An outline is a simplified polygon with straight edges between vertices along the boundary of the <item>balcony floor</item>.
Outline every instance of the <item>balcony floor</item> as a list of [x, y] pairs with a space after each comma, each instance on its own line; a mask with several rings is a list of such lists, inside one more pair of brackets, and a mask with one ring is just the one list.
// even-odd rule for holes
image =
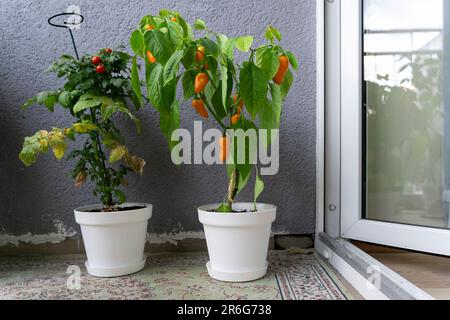
[[[169, 299], [206, 300], [210, 299], [243, 300], [336, 300], [354, 299], [355, 295], [350, 287], [344, 284], [331, 268], [313, 253], [307, 254], [291, 250], [286, 251], [272, 251], [269, 255], [269, 269], [266, 277], [254, 282], [236, 284], [220, 282], [209, 278], [205, 266], [207, 259], [207, 253], [168, 253], [148, 255], [146, 266], [142, 271], [136, 274], [119, 278], [102, 279], [87, 275], [84, 265], [85, 255], [36, 256], [28, 257], [0, 257], [0, 299], [114, 299]], [[69, 288], [67, 283], [74, 279], [67, 271], [71, 265], [81, 269], [80, 288]]]

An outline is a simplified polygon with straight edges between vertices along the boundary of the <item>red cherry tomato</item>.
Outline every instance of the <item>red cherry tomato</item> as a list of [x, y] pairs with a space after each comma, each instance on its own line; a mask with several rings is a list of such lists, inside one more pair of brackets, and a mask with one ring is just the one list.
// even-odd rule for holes
[[101, 74], [105, 73], [106, 69], [105, 69], [104, 65], [98, 65], [95, 69], [98, 74]]
[[93, 56], [91, 60], [94, 65], [99, 65], [102, 61], [102, 59], [98, 56]]
[[111, 48], [107, 48], [106, 47], [105, 52], [110, 53], [112, 53], [112, 49]]

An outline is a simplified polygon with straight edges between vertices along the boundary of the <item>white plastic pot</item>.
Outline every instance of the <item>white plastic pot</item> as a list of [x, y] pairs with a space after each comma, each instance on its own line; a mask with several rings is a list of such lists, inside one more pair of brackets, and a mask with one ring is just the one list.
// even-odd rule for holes
[[[203, 224], [208, 250], [210, 260], [207, 264], [208, 274], [214, 279], [227, 282], [243, 282], [252, 281], [261, 278], [266, 274], [268, 265], [267, 260], [267, 256], [271, 231], [271, 225], [276, 216], [276, 206], [265, 204], [256, 204], [257, 212], [237, 213], [218, 213], [209, 211], [216, 209], [219, 205], [202, 206], [198, 210], [199, 221]], [[237, 203], [232, 206], [235, 211], [250, 210], [254, 209], [253, 203]]]
[[146, 239], [148, 221], [151, 217], [152, 211], [152, 205], [148, 204], [132, 203], [125, 203], [121, 207], [132, 207], [134, 206], [145, 207], [140, 209], [107, 213], [101, 212], [88, 212], [102, 207], [99, 205], [95, 205], [79, 208], [74, 210], [76, 221], [81, 227], [82, 234], [87, 256], [86, 266], [89, 274], [98, 277], [116, 277], [130, 274], [143, 270], [146, 259], [144, 255], [144, 250]]

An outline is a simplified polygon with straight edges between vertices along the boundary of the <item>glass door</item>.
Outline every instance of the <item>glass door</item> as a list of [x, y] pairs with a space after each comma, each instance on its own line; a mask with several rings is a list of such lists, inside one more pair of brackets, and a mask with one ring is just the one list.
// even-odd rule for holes
[[444, 82], [445, 34], [444, 16], [444, 0], [363, 0], [363, 76], [364, 155], [365, 219], [447, 229], [450, 227], [447, 193], [450, 185], [450, 163], [445, 161], [445, 155], [450, 153], [450, 141], [445, 141], [444, 129], [450, 126], [449, 120], [450, 105], [446, 108], [445, 100], [450, 102], [445, 95], [444, 87], [449, 84]]
[[339, 32], [339, 48], [328, 46], [327, 50], [337, 49], [339, 53], [339, 72], [331, 75], [333, 79], [327, 79], [327, 90], [334, 85], [340, 86], [339, 95], [327, 98], [340, 101], [339, 118], [330, 121], [338, 121], [340, 134], [339, 157], [331, 155], [332, 161], [339, 162], [339, 179], [340, 197], [332, 200], [339, 205], [326, 206], [340, 212], [339, 232], [342, 237], [409, 249], [446, 255], [450, 255], [450, 221], [449, 217], [450, 189], [450, 0], [341, 0], [330, 4], [330, 9], [340, 16], [334, 32]]

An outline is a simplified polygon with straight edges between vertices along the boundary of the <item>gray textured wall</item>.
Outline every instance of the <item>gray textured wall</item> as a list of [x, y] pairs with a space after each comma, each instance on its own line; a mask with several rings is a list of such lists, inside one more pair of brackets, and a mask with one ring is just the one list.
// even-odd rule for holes
[[[196, 17], [204, 19], [213, 30], [233, 36], [251, 34], [262, 40], [265, 28], [269, 23], [278, 27], [284, 36], [283, 45], [293, 51], [299, 58], [301, 70], [286, 102], [282, 119], [280, 173], [273, 177], [265, 177], [266, 189], [260, 200], [277, 205], [279, 209], [274, 231], [302, 234], [314, 232], [315, 206], [315, 0], [173, 0], [167, 1], [69, 0], [34, 1], [24, 0], [0, 0], [1, 43], [0, 52], [0, 133], [1, 141], [0, 164], [0, 234], [20, 235], [25, 233], [44, 234], [55, 232], [62, 225], [69, 229], [79, 230], [74, 220], [72, 208], [98, 202], [91, 194], [89, 185], [77, 190], [69, 177], [70, 163], [56, 161], [51, 154], [40, 157], [37, 164], [27, 169], [19, 162], [18, 156], [24, 136], [32, 134], [40, 129], [69, 125], [71, 117], [57, 108], [53, 115], [38, 106], [24, 113], [18, 107], [28, 98], [42, 90], [48, 90], [60, 84], [53, 74], [42, 74], [52, 61], [64, 53], [73, 53], [67, 31], [50, 27], [46, 20], [49, 16], [64, 11], [70, 4], [79, 5], [86, 20], [75, 36], [80, 52], [87, 53], [102, 47], [112, 47], [117, 44], [127, 44], [130, 32], [145, 13], [157, 11], [165, 7], [178, 10], [192, 23]], [[173, 166], [167, 147], [158, 128], [157, 114], [151, 107], [147, 107], [139, 114], [143, 122], [143, 135], [138, 139], [128, 139], [130, 149], [146, 159], [147, 165], [143, 178], [130, 177], [130, 185], [127, 190], [128, 200], [153, 203], [155, 208], [148, 232], [159, 233], [202, 230], [196, 215], [195, 206], [221, 201], [226, 189], [226, 174], [221, 166]], [[182, 127], [192, 128], [192, 122], [196, 117], [189, 104], [185, 103], [182, 108]], [[248, 188], [239, 199], [250, 200], [252, 188]], [[132, 133], [132, 125], [124, 124]]]

